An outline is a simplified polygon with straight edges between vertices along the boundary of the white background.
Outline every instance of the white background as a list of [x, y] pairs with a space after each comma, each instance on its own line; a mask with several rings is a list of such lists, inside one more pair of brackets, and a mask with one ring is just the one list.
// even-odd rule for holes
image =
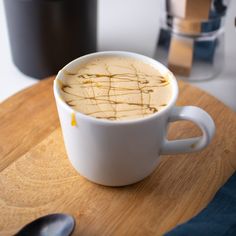
[[[160, 15], [159, 0], [99, 0], [98, 15], [98, 50], [123, 50], [137, 52], [152, 57], [155, 50], [158, 32], [158, 16]], [[232, 0], [231, 5], [228, 11], [226, 23], [226, 65], [224, 71], [218, 76], [210, 81], [192, 83], [203, 89], [216, 97], [236, 111], [236, 29], [234, 25], [234, 19], [236, 16], [236, 0]], [[0, 102], [20, 90], [33, 84], [39, 81], [20, 73], [12, 63], [9, 44], [3, 5], [3, 0], [0, 0], [0, 79], [1, 83], [0, 88]]]

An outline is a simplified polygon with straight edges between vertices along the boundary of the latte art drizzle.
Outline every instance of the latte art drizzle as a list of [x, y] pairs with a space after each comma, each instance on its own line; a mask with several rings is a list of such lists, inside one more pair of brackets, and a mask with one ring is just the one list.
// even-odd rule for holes
[[[86, 64], [74, 73], [69, 71], [63, 70], [64, 76], [63, 85], [61, 89], [62, 96], [67, 104], [76, 110], [91, 116], [102, 119], [119, 120], [136, 117], [143, 117], [157, 112], [162, 108], [168, 104], [164, 103], [160, 104], [156, 103], [154, 104], [151, 99], [152, 95], [156, 90], [157, 88], [164, 87], [169, 85], [169, 80], [159, 74], [154, 74], [141, 72], [134, 63], [123, 66], [118, 64], [109, 65], [106, 63], [102, 63], [103, 71], [98, 73], [93, 73], [92, 67], [101, 67], [101, 61], [97, 64], [94, 62], [90, 64]], [[115, 68], [119, 68], [119, 73], [114, 73]]]

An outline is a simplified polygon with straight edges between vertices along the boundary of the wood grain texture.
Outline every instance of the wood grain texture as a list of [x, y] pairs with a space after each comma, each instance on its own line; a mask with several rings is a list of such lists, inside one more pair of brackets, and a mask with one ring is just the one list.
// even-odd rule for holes
[[[233, 173], [236, 167], [236, 114], [214, 98], [199, 90], [185, 83], [180, 82], [180, 96], [177, 105], [196, 105], [201, 107], [211, 114], [215, 121], [217, 129], [215, 137], [209, 147], [203, 151], [195, 154], [168, 156], [162, 158], [160, 164], [153, 174], [144, 180], [131, 186], [115, 188], [101, 186], [91, 183], [79, 175], [72, 167], [66, 155], [51, 89], [52, 79], [42, 82], [16, 95], [0, 105], [0, 202], [0, 235], [11, 235], [28, 222], [42, 215], [55, 212], [63, 212], [71, 214], [75, 217], [77, 224], [73, 235], [160, 235], [195, 215], [209, 202], [220, 187]], [[190, 122], [177, 122], [170, 126], [169, 138], [194, 136], [200, 132]]]
[[7, 167], [11, 163], [27, 151], [33, 146], [43, 139], [54, 130], [59, 127], [59, 121], [56, 112], [56, 108], [53, 100], [52, 83], [52, 79], [50, 80], [46, 80], [42, 83], [36, 85], [26, 89], [0, 104], [0, 158], [0, 171]]

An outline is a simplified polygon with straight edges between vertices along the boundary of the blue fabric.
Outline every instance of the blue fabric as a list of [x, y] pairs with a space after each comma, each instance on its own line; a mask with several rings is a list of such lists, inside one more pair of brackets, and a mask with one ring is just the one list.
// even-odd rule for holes
[[171, 231], [165, 234], [165, 236], [236, 236], [236, 172], [233, 175], [221, 189], [217, 193], [214, 198], [205, 209], [204, 209], [196, 216], [187, 222], [183, 224], [178, 226]]

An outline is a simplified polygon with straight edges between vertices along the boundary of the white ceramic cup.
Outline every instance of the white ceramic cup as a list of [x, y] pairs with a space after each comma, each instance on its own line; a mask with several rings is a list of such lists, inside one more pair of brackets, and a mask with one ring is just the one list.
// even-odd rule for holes
[[[139, 181], [150, 175], [157, 166], [161, 155], [195, 152], [203, 149], [209, 144], [213, 136], [215, 129], [214, 123], [210, 115], [200, 108], [193, 106], [176, 107], [175, 103], [178, 96], [178, 86], [175, 77], [165, 66], [154, 60], [145, 56], [133, 53], [116, 51], [110, 51], [108, 52], [100, 52], [87, 55], [74, 60], [63, 68], [69, 71], [80, 64], [88, 61], [93, 58], [106, 55], [113, 56], [130, 57], [149, 64], [155, 68], [170, 79], [173, 93], [171, 99], [168, 104], [163, 110], [146, 117], [132, 120], [122, 121], [114, 121], [98, 119], [75, 111], [62, 100], [60, 96], [60, 83], [57, 81], [62, 79], [63, 75], [62, 71], [59, 72], [54, 82], [54, 94], [58, 111], [66, 149], [69, 159], [76, 170], [83, 176], [96, 183], [109, 186], [119, 186], [131, 184]], [[202, 136], [186, 139], [171, 141], [166, 140], [168, 125], [172, 122], [178, 120], [188, 120], [196, 124], [202, 130]]]

